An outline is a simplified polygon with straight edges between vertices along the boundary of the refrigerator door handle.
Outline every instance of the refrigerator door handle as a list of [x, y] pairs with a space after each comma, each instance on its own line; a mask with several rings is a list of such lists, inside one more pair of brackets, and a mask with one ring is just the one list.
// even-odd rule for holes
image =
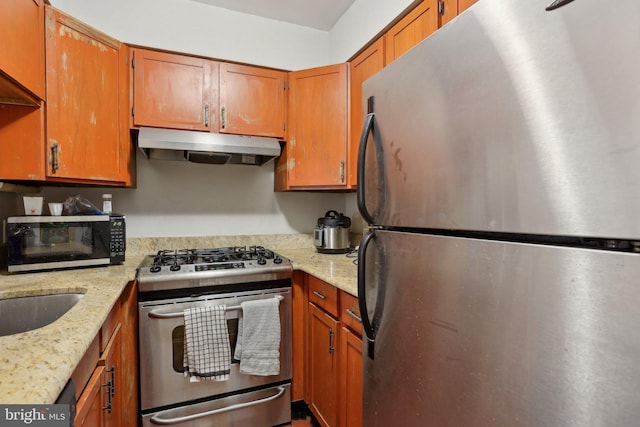
[[366, 116], [359, 143], [358, 153], [357, 174], [357, 205], [364, 221], [369, 224], [374, 223], [372, 216], [367, 209], [365, 199], [365, 160], [366, 148], [369, 134], [373, 132], [374, 124], [374, 113], [371, 112]]
[[367, 343], [367, 354], [370, 359], [374, 359], [375, 330], [372, 325], [367, 308], [365, 275], [366, 269], [366, 251], [369, 244], [375, 236], [375, 230], [371, 230], [362, 240], [358, 254], [358, 302], [361, 315], [361, 320], [366, 341]]

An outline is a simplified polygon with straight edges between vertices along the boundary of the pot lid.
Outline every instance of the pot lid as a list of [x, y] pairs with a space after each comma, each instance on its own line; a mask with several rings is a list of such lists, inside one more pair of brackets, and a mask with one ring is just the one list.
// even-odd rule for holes
[[317, 223], [318, 226], [335, 227], [343, 227], [348, 228], [351, 224], [351, 219], [348, 217], [334, 210], [331, 210], [326, 212], [324, 217], [318, 218]]

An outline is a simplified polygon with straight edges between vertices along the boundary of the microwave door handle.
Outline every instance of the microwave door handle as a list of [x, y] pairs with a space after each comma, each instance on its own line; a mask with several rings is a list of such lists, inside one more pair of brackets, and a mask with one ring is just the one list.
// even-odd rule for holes
[[151, 423], [161, 425], [172, 425], [194, 420], [227, 412], [241, 409], [269, 402], [282, 397], [285, 392], [285, 387], [277, 387], [277, 393], [268, 397], [247, 402], [231, 405], [221, 408], [194, 414], [171, 418], [162, 418], [162, 414], [170, 414], [172, 410], [168, 410], [164, 412], [161, 412], [150, 418]]

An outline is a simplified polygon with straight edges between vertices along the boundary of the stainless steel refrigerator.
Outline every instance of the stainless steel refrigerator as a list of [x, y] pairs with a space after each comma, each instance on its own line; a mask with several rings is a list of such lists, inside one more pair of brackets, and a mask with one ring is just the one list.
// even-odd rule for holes
[[363, 84], [367, 115], [360, 148], [358, 207], [371, 228], [359, 247], [359, 295], [364, 327], [364, 427], [483, 426], [640, 426], [640, 1], [575, 0], [553, 10], [545, 10], [551, 0], [482, 0]]

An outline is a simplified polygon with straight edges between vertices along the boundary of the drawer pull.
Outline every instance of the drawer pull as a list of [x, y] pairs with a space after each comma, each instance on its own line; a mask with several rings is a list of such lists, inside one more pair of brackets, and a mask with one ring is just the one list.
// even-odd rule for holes
[[326, 296], [322, 294], [317, 291], [313, 291], [314, 296], [315, 295], [322, 300], [325, 300], [326, 298]]
[[345, 309], [345, 310], [348, 315], [352, 317], [360, 323], [362, 323], [362, 318], [357, 314], [353, 311], [349, 309]]

